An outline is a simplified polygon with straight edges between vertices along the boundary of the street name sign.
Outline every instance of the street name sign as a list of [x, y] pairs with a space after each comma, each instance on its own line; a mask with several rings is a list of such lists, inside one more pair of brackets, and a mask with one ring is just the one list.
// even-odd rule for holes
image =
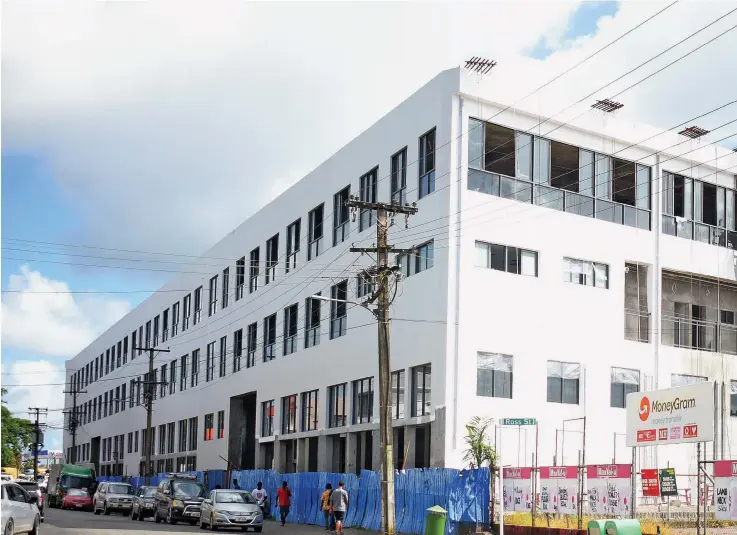
[[531, 426], [537, 424], [537, 420], [534, 418], [504, 418], [501, 423], [505, 426]]

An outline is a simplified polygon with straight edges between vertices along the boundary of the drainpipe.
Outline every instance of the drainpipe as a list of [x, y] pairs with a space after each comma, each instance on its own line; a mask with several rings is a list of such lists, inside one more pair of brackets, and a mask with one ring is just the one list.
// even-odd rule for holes
[[[461, 250], [461, 218], [463, 187], [463, 174], [466, 166], [462, 165], [463, 160], [461, 131], [463, 133], [463, 119], [464, 99], [459, 96], [457, 124], [459, 136], [456, 141], [457, 153], [457, 189], [456, 212], [456, 250], [454, 282], [455, 286], [454, 327], [453, 384], [453, 427], [452, 442], [453, 450], [457, 449], [458, 409], [459, 369], [459, 352], [460, 324], [459, 320], [460, 308], [460, 272]], [[449, 224], [449, 233], [451, 229]]]

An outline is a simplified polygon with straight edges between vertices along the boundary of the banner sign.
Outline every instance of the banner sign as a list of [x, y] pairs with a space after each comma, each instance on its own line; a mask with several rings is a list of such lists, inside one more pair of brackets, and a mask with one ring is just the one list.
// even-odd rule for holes
[[532, 469], [529, 467], [518, 467], [514, 468], [503, 468], [503, 511], [531, 512], [532, 506]]
[[675, 470], [674, 468], [666, 468], [660, 470], [659, 478], [660, 490], [660, 497], [678, 496], [678, 493]]
[[642, 492], [644, 497], [660, 497], [660, 489], [658, 471], [657, 469], [642, 469], [641, 472]]
[[714, 461], [714, 483], [715, 487], [714, 491], [716, 508], [715, 517], [718, 520], [737, 520], [737, 461], [728, 460]]
[[578, 471], [576, 466], [567, 466], [565, 467], [539, 467], [540, 481], [540, 503], [542, 511], [546, 513], [573, 514], [577, 514], [577, 504], [576, 499], [578, 487]]
[[635, 392], [627, 395], [626, 406], [626, 446], [631, 447], [681, 443], [714, 441], [714, 404], [713, 383], [703, 382], [685, 386], [648, 392]]
[[587, 465], [587, 486], [589, 494], [589, 512], [594, 515], [611, 515], [628, 517], [631, 509], [631, 496], [632, 492], [631, 479], [631, 465]]

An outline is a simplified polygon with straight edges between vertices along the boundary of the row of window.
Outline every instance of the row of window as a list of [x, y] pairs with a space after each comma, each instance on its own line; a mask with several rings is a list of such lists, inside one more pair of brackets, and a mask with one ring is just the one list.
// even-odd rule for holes
[[[336, 428], [348, 425], [349, 408], [348, 403], [348, 383], [341, 383], [327, 387], [327, 401], [324, 406], [326, 419], [321, 425], [318, 389], [282, 397], [278, 406], [280, 411], [282, 435], [317, 430], [322, 426], [329, 428]], [[410, 368], [410, 413], [412, 417], [428, 415], [431, 409], [431, 364], [427, 364]], [[355, 424], [373, 423], [374, 390], [374, 377], [368, 377], [351, 382], [350, 423]], [[405, 370], [399, 370], [392, 373], [391, 380], [392, 415], [394, 419], [403, 419], [405, 414]], [[274, 436], [274, 419], [277, 407], [275, 399], [261, 402], [261, 437]]]
[[[129, 350], [131, 360], [148, 348], [155, 347], [178, 334], [180, 327], [182, 332], [201, 321], [204, 302], [204, 290], [202, 286], [188, 294], [158, 315], [135, 330], [128, 336], [75, 372], [71, 378], [72, 389], [81, 389], [128, 362]], [[261, 279], [266, 286], [276, 280], [279, 261], [279, 233], [266, 240], [262, 271], [261, 250], [258, 246], [249, 253], [248, 264], [248, 283], [249, 293], [257, 292]], [[419, 138], [418, 179], [418, 199], [435, 191], [435, 161], [436, 131], [434, 127]], [[333, 196], [333, 219], [332, 240], [333, 246], [343, 243], [350, 233], [349, 209], [346, 204], [352, 192], [349, 185]], [[324, 251], [324, 202], [308, 212], [307, 261], [314, 259]], [[391, 156], [391, 201], [406, 204], [407, 146]], [[230, 268], [226, 267], [221, 273], [209, 279], [208, 316], [212, 316], [218, 311], [218, 297], [223, 310], [229, 303]], [[297, 257], [302, 239], [300, 218], [287, 226], [284, 268], [285, 275], [297, 267]], [[359, 200], [377, 202], [378, 166], [359, 178]], [[237, 302], [244, 297], [246, 278], [246, 256], [236, 260], [234, 298]], [[361, 210], [359, 222], [359, 232], [374, 225], [374, 216], [370, 210]], [[432, 259], [418, 254], [415, 272], [432, 266]]]

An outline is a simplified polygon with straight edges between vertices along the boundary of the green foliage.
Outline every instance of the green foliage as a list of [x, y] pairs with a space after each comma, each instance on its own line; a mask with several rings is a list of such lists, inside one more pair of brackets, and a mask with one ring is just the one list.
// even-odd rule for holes
[[[1, 410], [2, 426], [2, 465], [21, 469], [21, 453], [33, 446], [34, 436], [33, 424], [28, 420], [14, 417], [11, 412], [6, 406], [2, 406]], [[2, 395], [7, 394], [7, 390], [3, 388]]]
[[498, 469], [498, 462], [497, 453], [494, 446], [491, 445], [490, 437], [488, 435], [492, 423], [491, 419], [474, 416], [466, 426], [467, 434], [465, 438], [466, 450], [465, 448], [463, 459], [468, 464], [470, 468], [477, 468], [485, 466], [489, 466], [494, 474]]

